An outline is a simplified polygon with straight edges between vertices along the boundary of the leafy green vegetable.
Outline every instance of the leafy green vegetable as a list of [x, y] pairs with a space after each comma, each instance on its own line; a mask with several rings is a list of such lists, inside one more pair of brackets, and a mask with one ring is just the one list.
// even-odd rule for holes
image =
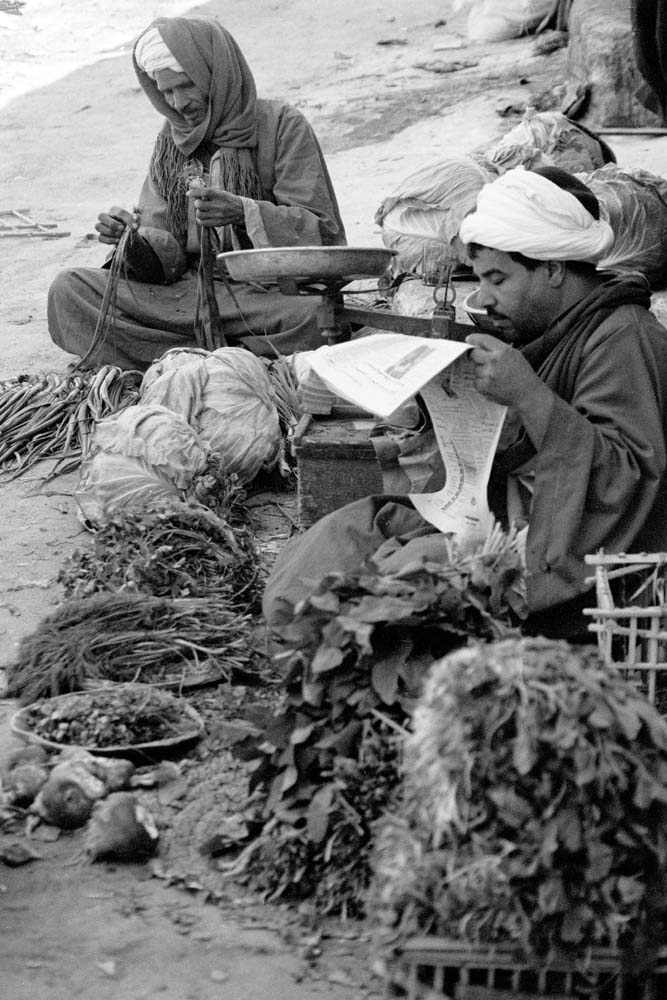
[[411, 734], [405, 742], [404, 796], [381, 826], [375, 856], [374, 911], [380, 915], [384, 947], [394, 947], [413, 934], [436, 933], [476, 943], [516, 942], [534, 956], [565, 950], [582, 957], [592, 945], [626, 948], [632, 966], [650, 962], [667, 929], [667, 723], [641, 693], [620, 675], [604, 666], [593, 651], [543, 639], [512, 639], [455, 651], [434, 665], [413, 717]]
[[249, 859], [246, 874], [253, 883], [275, 897], [313, 895], [323, 912], [361, 913], [369, 874], [371, 828], [398, 789], [398, 753], [394, 738], [406, 723], [431, 662], [475, 636], [490, 639], [511, 633], [509, 597], [521, 573], [519, 557], [510, 544], [493, 552], [480, 551], [462, 554], [453, 546], [450, 563], [437, 567], [416, 566], [391, 575], [372, 568], [358, 576], [332, 575], [323, 580], [315, 592], [296, 607], [280, 634], [284, 647], [275, 659], [285, 672], [283, 701], [257, 740], [238, 749], [245, 756], [258, 758], [250, 787], [259, 797], [258, 820], [265, 829]]
[[259, 561], [250, 529], [242, 524], [233, 524], [203, 508], [180, 503], [164, 507], [129, 512], [112, 518], [93, 533], [92, 548], [85, 550], [77, 550], [65, 560], [58, 577], [68, 597], [85, 597], [104, 591], [148, 594], [159, 597], [199, 598], [217, 596], [233, 606], [249, 609], [257, 603], [259, 578]]

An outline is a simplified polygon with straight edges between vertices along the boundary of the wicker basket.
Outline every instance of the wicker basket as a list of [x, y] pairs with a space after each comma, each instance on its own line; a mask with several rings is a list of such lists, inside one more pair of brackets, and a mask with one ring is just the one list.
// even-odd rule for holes
[[402, 949], [399, 960], [390, 972], [385, 993], [386, 1000], [397, 995], [392, 984], [401, 983], [401, 995], [410, 1000], [435, 1000], [440, 997], [455, 1000], [561, 1000], [580, 997], [590, 1000], [665, 1000], [667, 996], [667, 951], [662, 951], [658, 962], [649, 975], [642, 978], [621, 972], [619, 954], [615, 949], [593, 949], [585, 976], [569, 960], [554, 961], [538, 969], [526, 963], [514, 949], [500, 946], [484, 948], [469, 946], [457, 941], [431, 936], [409, 939]]
[[605, 663], [623, 670], [662, 712], [667, 712], [667, 553], [597, 555], [586, 556], [586, 563], [595, 567], [594, 579], [598, 607], [586, 609], [584, 613], [593, 618], [588, 628], [596, 634], [600, 653]]

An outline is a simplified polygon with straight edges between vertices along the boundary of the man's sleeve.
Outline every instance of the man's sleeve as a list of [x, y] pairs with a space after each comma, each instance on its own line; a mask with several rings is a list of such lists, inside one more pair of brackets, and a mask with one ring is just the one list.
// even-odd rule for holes
[[281, 246], [336, 245], [345, 244], [345, 236], [335, 197], [324, 159], [313, 130], [303, 115], [296, 109], [286, 106], [281, 111], [277, 137], [272, 196], [273, 201], [244, 199], [245, 231], [254, 248], [276, 247]]
[[666, 351], [639, 323], [620, 326], [601, 325], [589, 342], [577, 377], [575, 395], [570, 404], [556, 396], [549, 428], [534, 463], [534, 494], [527, 551], [528, 568], [531, 575], [531, 589], [538, 608], [568, 599], [584, 589], [583, 556], [603, 547], [610, 551], [632, 551], [633, 542], [647, 523], [664, 480], [666, 465], [664, 422]]

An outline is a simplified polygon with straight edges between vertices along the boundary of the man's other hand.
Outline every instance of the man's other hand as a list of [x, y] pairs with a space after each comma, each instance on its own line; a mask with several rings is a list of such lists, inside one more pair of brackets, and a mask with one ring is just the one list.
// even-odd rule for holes
[[115, 205], [106, 213], [100, 213], [95, 228], [98, 233], [98, 240], [103, 243], [117, 245], [124, 231], [128, 227], [136, 230], [139, 225], [138, 216], [127, 211]]
[[224, 190], [198, 186], [192, 186], [188, 191], [188, 197], [194, 204], [196, 221], [200, 225], [208, 227], [218, 227], [243, 223], [244, 219], [243, 203], [241, 198]]
[[521, 352], [510, 345], [488, 334], [481, 333], [468, 335], [465, 342], [473, 346], [470, 356], [475, 368], [475, 387], [484, 395], [500, 404], [516, 406], [536, 389], [536, 383], [541, 386], [541, 381]]

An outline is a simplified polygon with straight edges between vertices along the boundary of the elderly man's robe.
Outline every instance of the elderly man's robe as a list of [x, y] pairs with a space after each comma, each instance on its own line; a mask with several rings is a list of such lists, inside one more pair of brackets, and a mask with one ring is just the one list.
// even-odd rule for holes
[[[111, 363], [126, 369], [144, 369], [169, 348], [196, 346], [194, 323], [199, 255], [193, 215], [189, 220], [187, 241], [179, 241], [167, 225], [167, 205], [149, 174], [138, 201], [141, 217], [138, 246], [130, 261], [130, 280], [121, 279], [118, 288], [113, 336], [91, 361], [96, 364]], [[344, 229], [324, 159], [311, 126], [297, 108], [260, 98], [257, 102], [258, 143], [253, 156], [262, 191], [261, 199], [244, 198], [244, 225], [233, 235], [236, 248], [259, 248], [289, 246], [328, 246], [345, 244]], [[272, 356], [320, 347], [322, 343], [316, 320], [317, 296], [283, 296], [276, 287], [231, 283], [229, 287], [218, 279], [215, 290], [225, 338], [230, 345], [243, 345], [259, 355]], [[102, 268], [75, 268], [59, 274], [50, 289], [48, 303], [49, 331], [54, 342], [72, 354], [84, 356], [92, 339], [109, 274]], [[214, 183], [215, 155], [209, 165]]]

